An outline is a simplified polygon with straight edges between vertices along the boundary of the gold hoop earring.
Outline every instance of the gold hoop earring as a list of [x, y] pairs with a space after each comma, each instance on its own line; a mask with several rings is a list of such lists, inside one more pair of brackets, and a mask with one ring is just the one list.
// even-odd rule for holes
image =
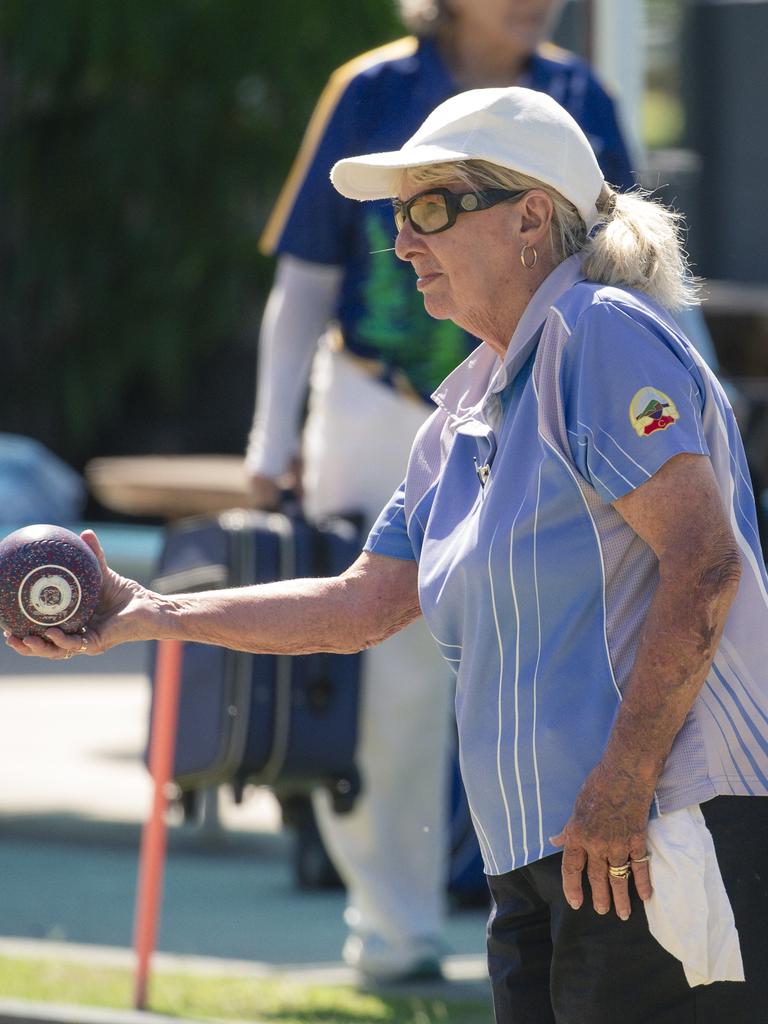
[[[533, 247], [525, 244], [520, 254], [521, 265], [527, 270], [531, 270], [536, 266], [538, 259], [538, 255], [537, 250]], [[530, 248], [533, 254], [533, 259], [531, 263], [526, 263], [526, 251]]]

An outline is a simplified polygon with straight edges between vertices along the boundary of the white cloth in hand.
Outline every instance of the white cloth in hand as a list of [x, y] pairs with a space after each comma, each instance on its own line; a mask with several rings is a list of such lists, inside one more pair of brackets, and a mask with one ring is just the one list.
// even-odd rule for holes
[[650, 932], [665, 949], [682, 962], [690, 987], [720, 981], [745, 981], [738, 935], [730, 902], [723, 883], [712, 838], [698, 804], [651, 819], [648, 832], [648, 847], [653, 895], [644, 904]]

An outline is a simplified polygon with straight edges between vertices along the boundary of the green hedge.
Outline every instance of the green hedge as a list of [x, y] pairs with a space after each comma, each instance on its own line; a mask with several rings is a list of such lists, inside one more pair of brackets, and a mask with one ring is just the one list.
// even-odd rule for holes
[[315, 100], [331, 69], [356, 53], [402, 34], [388, 0], [65, 0], [5, 0], [0, 7], [0, 216], [2, 399], [1, 428], [37, 437], [77, 467], [96, 454], [154, 451], [240, 451], [251, 412], [255, 332], [273, 266], [256, 252], [259, 233], [293, 156]]

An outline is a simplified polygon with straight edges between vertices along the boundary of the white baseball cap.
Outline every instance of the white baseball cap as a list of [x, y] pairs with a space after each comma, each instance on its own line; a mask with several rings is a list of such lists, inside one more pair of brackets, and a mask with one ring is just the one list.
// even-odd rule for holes
[[396, 194], [401, 172], [410, 168], [438, 163], [468, 160], [482, 160], [525, 174], [553, 187], [576, 207], [589, 231], [598, 220], [597, 201], [605, 182], [589, 141], [574, 119], [551, 96], [521, 87], [477, 89], [458, 94], [439, 105], [400, 150], [342, 159], [331, 169], [331, 181], [338, 192], [349, 198], [363, 200], [388, 198]]

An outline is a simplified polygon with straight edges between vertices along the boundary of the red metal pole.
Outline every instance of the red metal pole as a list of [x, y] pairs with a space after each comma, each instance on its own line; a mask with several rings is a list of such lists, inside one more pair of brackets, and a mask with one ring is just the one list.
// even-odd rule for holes
[[143, 827], [140, 853], [135, 916], [134, 944], [137, 960], [134, 995], [134, 1008], [142, 1010], [146, 1008], [147, 989], [151, 957], [155, 948], [161, 900], [167, 837], [166, 815], [168, 800], [168, 789], [172, 776], [176, 736], [182, 656], [182, 642], [174, 640], [159, 641], [156, 669], [154, 710], [152, 720], [149, 766], [154, 783], [154, 797], [150, 817]]

